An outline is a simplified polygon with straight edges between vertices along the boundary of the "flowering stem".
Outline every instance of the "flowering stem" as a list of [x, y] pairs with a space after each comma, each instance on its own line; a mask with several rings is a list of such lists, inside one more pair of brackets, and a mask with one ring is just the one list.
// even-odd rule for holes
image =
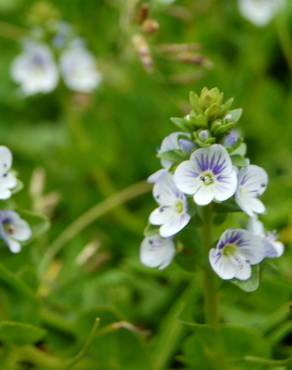
[[[216, 289], [214, 279], [214, 274], [209, 265], [210, 264], [206, 264], [203, 271], [204, 296], [205, 316], [206, 323], [214, 327], [218, 325], [219, 320], [218, 315], [218, 302]], [[203, 215], [202, 238], [207, 257], [210, 249], [212, 245], [213, 224], [213, 214], [212, 205], [208, 205], [203, 208]]]

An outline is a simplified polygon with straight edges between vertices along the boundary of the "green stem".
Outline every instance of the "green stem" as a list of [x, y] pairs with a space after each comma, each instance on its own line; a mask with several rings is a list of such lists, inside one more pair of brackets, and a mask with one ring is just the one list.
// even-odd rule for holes
[[288, 358], [280, 360], [271, 359], [252, 356], [245, 356], [244, 359], [244, 361], [255, 364], [259, 364], [269, 366], [275, 367], [278, 366], [284, 366], [292, 363], [292, 356]]
[[[219, 322], [218, 311], [218, 299], [215, 284], [214, 278], [214, 274], [209, 265], [210, 264], [205, 264], [203, 272], [204, 295], [204, 299], [205, 317], [206, 323], [216, 328]], [[213, 237], [213, 214], [212, 205], [208, 205], [203, 208], [203, 215], [202, 238], [206, 255], [209, 256], [209, 251], [212, 245]]]
[[34, 347], [30, 346], [21, 346], [23, 347], [19, 347], [15, 350], [16, 352], [17, 358], [17, 362], [21, 362], [24, 361], [29, 362], [43, 369], [65, 369], [65, 367], [67, 363], [67, 361], [51, 355]]
[[100, 217], [113, 210], [118, 206], [150, 191], [150, 185], [143, 181], [132, 185], [114, 194], [91, 208], [70, 224], [49, 247], [39, 265], [39, 271], [42, 275], [48, 267], [50, 263], [66, 244], [93, 222]]
[[101, 319], [97, 318], [96, 319], [93, 326], [91, 331], [86, 341], [83, 346], [79, 352], [68, 364], [65, 369], [67, 370], [71, 369], [85, 356], [89, 349], [92, 343], [96, 336], [97, 330]]

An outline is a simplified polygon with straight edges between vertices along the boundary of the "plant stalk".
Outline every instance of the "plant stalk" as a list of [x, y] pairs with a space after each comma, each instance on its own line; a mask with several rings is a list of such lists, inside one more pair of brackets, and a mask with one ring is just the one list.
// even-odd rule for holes
[[[217, 327], [219, 322], [218, 309], [218, 298], [214, 278], [214, 274], [207, 262], [204, 267], [203, 274], [204, 301], [205, 319], [206, 323], [213, 327]], [[208, 205], [203, 208], [203, 216], [202, 237], [204, 248], [207, 258], [208, 258], [210, 248], [212, 247], [213, 235], [213, 212], [212, 205]]]

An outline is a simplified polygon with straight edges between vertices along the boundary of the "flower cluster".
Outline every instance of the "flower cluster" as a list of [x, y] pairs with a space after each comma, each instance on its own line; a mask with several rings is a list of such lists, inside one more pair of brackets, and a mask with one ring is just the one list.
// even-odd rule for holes
[[238, 0], [239, 8], [241, 14], [245, 18], [257, 26], [262, 27], [268, 24], [279, 11], [286, 6], [286, 0]]
[[78, 92], [89, 93], [98, 87], [101, 81], [101, 74], [97, 69], [94, 57], [88, 50], [85, 45], [84, 41], [76, 36], [69, 25], [58, 21], [52, 28], [50, 37], [42, 30], [33, 33], [31, 37], [23, 41], [22, 50], [21, 54], [16, 57], [11, 66], [11, 75], [14, 81], [20, 85], [22, 93], [26, 96], [33, 95], [39, 93], [51, 93], [57, 86], [61, 76], [65, 85], [71, 90]]
[[230, 207], [235, 211], [242, 212], [248, 217], [247, 229], [227, 229], [221, 236], [216, 246], [209, 251], [209, 259], [211, 267], [223, 279], [231, 279], [246, 280], [251, 277], [252, 270], [251, 266], [256, 265], [266, 258], [272, 258], [279, 257], [283, 252], [283, 245], [278, 241], [274, 233], [266, 233], [257, 216], [265, 212], [265, 207], [260, 198], [267, 188], [268, 178], [266, 171], [257, 165], [250, 164], [250, 160], [246, 156], [246, 146], [240, 134], [235, 127], [242, 113], [242, 109], [231, 109], [232, 99], [224, 102], [222, 93], [216, 88], [209, 90], [205, 87], [199, 96], [191, 92], [190, 101], [192, 109], [190, 113], [183, 118], [173, 118], [172, 120], [181, 130], [173, 133], [164, 139], [158, 152], [162, 168], [149, 177], [149, 182], [153, 183], [153, 195], [158, 207], [150, 214], [149, 221], [150, 227], [146, 228], [146, 236], [141, 246], [141, 262], [150, 267], [164, 268], [170, 264], [175, 254], [175, 243], [174, 239], [180, 231], [188, 225], [193, 215], [200, 216], [200, 208], [207, 206], [216, 212], [216, 208], [221, 207], [221, 211]]
[[[4, 209], [0, 211], [0, 238], [13, 253], [18, 253], [21, 249], [21, 243], [27, 241], [31, 236], [31, 230], [27, 222], [23, 220], [17, 212], [10, 210]], [[16, 192], [19, 187], [19, 183], [14, 172], [11, 170], [12, 164], [12, 155], [9, 149], [4, 146], [0, 146], [0, 198], [2, 201], [10, 198], [14, 192]]]

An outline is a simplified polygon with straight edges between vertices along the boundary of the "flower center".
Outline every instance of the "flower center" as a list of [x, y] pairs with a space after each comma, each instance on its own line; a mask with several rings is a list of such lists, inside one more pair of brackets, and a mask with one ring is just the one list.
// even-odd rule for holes
[[10, 235], [13, 235], [15, 233], [15, 229], [13, 225], [12, 224], [7, 222], [3, 222], [3, 226], [6, 233]]
[[214, 183], [214, 177], [212, 173], [210, 172], [206, 172], [200, 175], [200, 179], [203, 183], [205, 185], [210, 185]]
[[234, 252], [235, 254], [237, 248], [235, 244], [226, 244], [223, 249], [222, 251], [222, 255], [226, 257], [230, 257], [230, 256], [234, 255]]
[[176, 203], [175, 208], [177, 213], [182, 214], [184, 209], [184, 206], [182, 201], [180, 200]]

